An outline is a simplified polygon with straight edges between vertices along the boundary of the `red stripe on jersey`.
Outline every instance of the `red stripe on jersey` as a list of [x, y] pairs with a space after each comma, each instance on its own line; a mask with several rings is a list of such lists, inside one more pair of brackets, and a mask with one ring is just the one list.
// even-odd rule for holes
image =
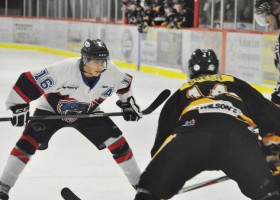
[[46, 93], [44, 95], [45, 99], [47, 99], [49, 95], [50, 94]]
[[92, 102], [98, 102], [96, 103], [101, 104], [105, 99], [100, 97], [94, 101]]
[[134, 155], [133, 154], [131, 149], [127, 154], [120, 157], [114, 160], [118, 163], [121, 163], [126, 161], [130, 159], [132, 159], [130, 158]]
[[29, 136], [25, 135], [24, 135], [20, 138], [24, 140], [25, 140], [34, 146], [35, 149], [36, 147], [36, 150], [39, 146], [39, 143], [35, 140]]
[[119, 94], [124, 94], [128, 92], [129, 92], [130, 88], [127, 88], [129, 89], [117, 91], [116, 93]]
[[25, 72], [26, 77], [31, 81], [33, 85], [35, 85], [41, 94], [44, 94], [44, 91], [39, 87], [37, 83], [34, 79], [30, 72]]
[[26, 164], [27, 164], [30, 159], [22, 152], [19, 150], [15, 148], [14, 148], [11, 153], [11, 155], [14, 155], [15, 156]]
[[55, 93], [59, 96], [63, 96], [65, 98], [63, 99], [70, 100], [76, 100], [74, 98], [70, 98], [69, 95], [63, 95], [59, 92]]
[[123, 137], [117, 141], [109, 146], [108, 149], [111, 151], [119, 147], [126, 142], [125, 138]]
[[28, 103], [31, 102], [31, 98], [30, 100], [20, 89], [17, 85], [14, 85], [13, 89], [17, 92], [22, 99]]

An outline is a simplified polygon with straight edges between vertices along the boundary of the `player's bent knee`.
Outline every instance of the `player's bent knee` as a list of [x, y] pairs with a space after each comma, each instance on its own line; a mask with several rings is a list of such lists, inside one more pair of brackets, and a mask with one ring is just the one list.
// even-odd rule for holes
[[16, 146], [25, 152], [30, 155], [33, 155], [38, 147], [39, 145], [39, 143], [33, 138], [29, 136], [25, 135], [23, 135], [16, 144]]

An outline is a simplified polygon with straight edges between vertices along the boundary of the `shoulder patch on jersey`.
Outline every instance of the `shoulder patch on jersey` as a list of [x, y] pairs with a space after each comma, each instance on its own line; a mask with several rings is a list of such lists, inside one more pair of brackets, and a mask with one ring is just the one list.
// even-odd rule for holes
[[131, 84], [132, 78], [132, 77], [127, 76], [125, 77], [124, 78], [121, 82], [123, 84], [127, 86], [129, 86]]

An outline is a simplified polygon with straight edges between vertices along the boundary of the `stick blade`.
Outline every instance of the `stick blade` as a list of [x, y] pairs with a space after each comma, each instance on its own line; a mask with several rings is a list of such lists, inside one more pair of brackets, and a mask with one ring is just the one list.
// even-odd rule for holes
[[61, 190], [61, 195], [64, 199], [65, 200], [82, 200], [74, 194], [68, 187], [66, 187]]
[[143, 111], [143, 114], [146, 115], [151, 113], [156, 109], [170, 96], [171, 92], [169, 89], [166, 89], [162, 91], [158, 96], [152, 103], [150, 106]]

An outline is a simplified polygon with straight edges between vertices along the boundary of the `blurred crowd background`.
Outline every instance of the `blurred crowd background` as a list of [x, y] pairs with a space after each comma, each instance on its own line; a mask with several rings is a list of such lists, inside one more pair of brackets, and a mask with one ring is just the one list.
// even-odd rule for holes
[[174, 29], [198, 27], [203, 28], [237, 29], [240, 30], [253, 30], [268, 31], [275, 30], [275, 28], [259, 26], [255, 21], [254, 16], [254, 5], [257, 0], [169, 0], [0, 0], [0, 15], [15, 16], [37, 17], [77, 19], [87, 20], [106, 23], [118, 23], [131, 24], [139, 26], [139, 31], [145, 31], [146, 27], [159, 26]]

